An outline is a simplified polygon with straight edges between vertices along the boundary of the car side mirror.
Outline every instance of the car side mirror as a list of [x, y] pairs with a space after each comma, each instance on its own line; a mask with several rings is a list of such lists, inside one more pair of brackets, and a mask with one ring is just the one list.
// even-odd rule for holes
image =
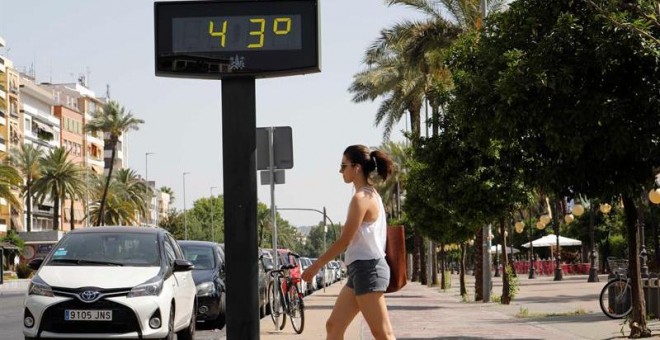
[[176, 272], [183, 272], [193, 270], [194, 266], [190, 261], [181, 259], [176, 259], [174, 263], [174, 266], [173, 271]]
[[45, 258], [36, 258], [30, 261], [29, 260], [28, 266], [33, 270], [38, 270], [43, 263], [44, 259]]

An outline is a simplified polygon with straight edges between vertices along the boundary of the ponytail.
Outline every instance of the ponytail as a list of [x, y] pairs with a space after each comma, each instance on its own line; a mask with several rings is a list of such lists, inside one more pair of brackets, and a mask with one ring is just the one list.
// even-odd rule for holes
[[373, 163], [374, 169], [382, 179], [382, 180], [386, 180], [392, 173], [393, 169], [393, 162], [387, 154], [379, 150], [375, 150], [370, 153], [371, 162]]

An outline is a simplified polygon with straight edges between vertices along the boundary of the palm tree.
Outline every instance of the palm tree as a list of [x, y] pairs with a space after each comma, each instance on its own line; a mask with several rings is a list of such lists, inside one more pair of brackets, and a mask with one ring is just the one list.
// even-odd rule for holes
[[16, 197], [12, 191], [15, 188], [19, 187], [23, 182], [23, 180], [18, 170], [11, 166], [4, 163], [0, 163], [0, 198], [5, 199], [10, 205], [19, 207], [22, 206], [20, 200]]
[[41, 177], [42, 169], [39, 159], [43, 156], [43, 149], [32, 144], [20, 144], [20, 147], [12, 148], [9, 154], [9, 163], [15, 167], [22, 175], [25, 179], [25, 181], [21, 188], [21, 194], [25, 197], [25, 201], [27, 212], [27, 230], [29, 233], [32, 229], [32, 209], [33, 189], [34, 181]]
[[147, 186], [143, 180], [139, 178], [134, 169], [119, 169], [115, 176], [114, 181], [116, 181], [122, 200], [128, 202], [132, 206], [133, 218], [135, 221], [137, 217], [136, 211], [143, 215], [147, 214], [147, 207], [149, 203], [145, 198], [153, 195], [151, 188]]
[[173, 205], [173, 204], [175, 200], [174, 192], [172, 188], [165, 186], [163, 186], [158, 190], [163, 193], [167, 193], [169, 196], [169, 205]]
[[377, 189], [380, 195], [383, 199], [383, 203], [387, 210], [389, 216], [393, 218], [400, 218], [400, 196], [404, 189], [405, 177], [407, 173], [407, 165], [409, 153], [409, 145], [406, 143], [398, 143], [389, 141], [381, 145], [380, 149], [389, 154], [395, 164], [395, 168], [393, 172], [386, 181], [379, 182], [377, 185]]
[[38, 201], [42, 201], [49, 196], [54, 202], [53, 230], [59, 230], [59, 224], [60, 204], [68, 195], [71, 200], [75, 199], [73, 194], [82, 187], [84, 188], [83, 172], [84, 170], [80, 165], [69, 160], [69, 152], [63, 147], [56, 147], [43, 156], [39, 160], [43, 167], [42, 176], [34, 182], [34, 190]]
[[104, 211], [109, 188], [114, 166], [114, 162], [116, 155], [116, 148], [120, 138], [127, 130], [138, 130], [140, 124], [144, 124], [144, 121], [133, 116], [132, 112], [128, 112], [115, 101], [110, 101], [106, 103], [101, 111], [97, 111], [92, 115], [92, 119], [85, 126], [86, 131], [91, 132], [103, 132], [106, 138], [106, 141], [112, 150], [109, 170], [106, 178], [106, 182], [100, 202], [97, 225], [104, 225]]

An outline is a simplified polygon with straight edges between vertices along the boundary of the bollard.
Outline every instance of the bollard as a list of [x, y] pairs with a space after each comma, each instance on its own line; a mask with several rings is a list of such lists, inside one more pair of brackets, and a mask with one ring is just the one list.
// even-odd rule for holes
[[658, 311], [658, 291], [659, 293], [658, 279], [654, 277], [650, 276], [648, 280], [648, 298], [645, 298], [646, 304], [646, 312], [649, 317], [653, 318], [657, 318], [660, 314]]

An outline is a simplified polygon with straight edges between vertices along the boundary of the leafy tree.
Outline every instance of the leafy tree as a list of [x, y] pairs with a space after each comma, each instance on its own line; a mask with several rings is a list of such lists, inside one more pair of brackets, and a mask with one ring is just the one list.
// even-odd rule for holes
[[20, 146], [10, 150], [9, 158], [8, 159], [10, 164], [20, 171], [25, 180], [24, 184], [21, 187], [21, 194], [25, 197], [25, 201], [27, 212], [27, 231], [30, 232], [32, 228], [32, 202], [34, 194], [33, 189], [34, 182], [41, 176], [41, 163], [38, 161], [43, 154], [43, 150], [38, 146], [31, 144], [20, 144]]
[[526, 162], [521, 168], [528, 182], [560, 197], [580, 194], [607, 200], [621, 197], [624, 205], [629, 245], [629, 271], [632, 281], [633, 309], [631, 316], [631, 337], [643, 337], [651, 335], [646, 323], [640, 276], [638, 233], [640, 203], [652, 181], [660, 154], [658, 125], [660, 114], [660, 59], [647, 34], [656, 40], [660, 33], [655, 25], [644, 33], [635, 28], [612, 24], [611, 18], [621, 16], [616, 12], [624, 10], [626, 18], [632, 22], [647, 20], [647, 12], [627, 9], [627, 1], [594, 1], [603, 11], [587, 2], [521, 0], [511, 4], [508, 11], [494, 16], [482, 36], [460, 47], [458, 56], [451, 65], [456, 86], [455, 102], [463, 108], [462, 124], [481, 131], [483, 135], [494, 136], [507, 144], [520, 146]]
[[42, 176], [34, 182], [34, 189], [37, 200], [41, 202], [47, 198], [52, 199], [54, 203], [53, 226], [53, 230], [59, 230], [59, 223], [61, 207], [60, 203], [64, 200], [80, 187], [84, 187], [83, 174], [83, 170], [80, 165], [69, 160], [69, 152], [63, 147], [56, 147], [40, 158], [40, 162], [43, 167]]
[[100, 202], [97, 225], [104, 225], [104, 213], [110, 182], [112, 178], [117, 145], [121, 136], [128, 130], [139, 130], [139, 125], [145, 122], [141, 119], [135, 118], [131, 112], [126, 112], [124, 108], [116, 101], [109, 101], [104, 105], [102, 110], [97, 111], [92, 114], [92, 119], [85, 125], [85, 130], [92, 133], [96, 132], [100, 132], [104, 133], [106, 142], [111, 149], [111, 161], [103, 193]]
[[167, 212], [167, 216], [164, 218], [159, 220], [159, 226], [164, 229], [170, 232], [175, 238], [180, 240], [184, 238], [185, 235], [184, 230], [184, 226], [183, 217], [182, 213], [178, 211], [174, 208], [170, 208]]

